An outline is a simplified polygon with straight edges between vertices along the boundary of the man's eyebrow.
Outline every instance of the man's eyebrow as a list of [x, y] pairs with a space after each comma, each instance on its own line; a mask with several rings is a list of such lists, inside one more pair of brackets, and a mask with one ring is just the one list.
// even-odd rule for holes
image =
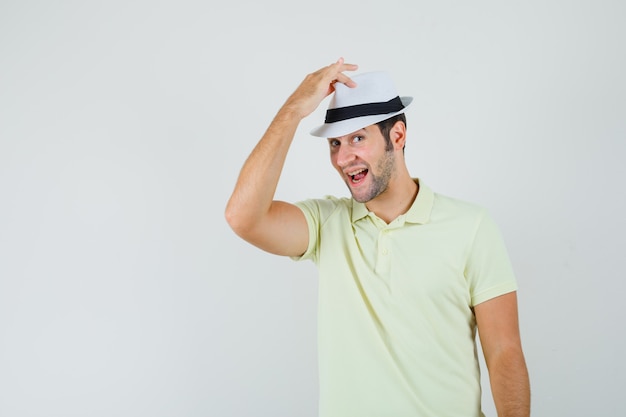
[[363, 134], [367, 134], [367, 132], [365, 128], [362, 128], [358, 130], [348, 134], [338, 137], [333, 137], [327, 138], [327, 141], [335, 140], [339, 140], [342, 137], [349, 136], [347, 137], [352, 137], [356, 135]]
[[365, 128], [362, 128], [356, 131], [351, 133], [350, 136], [353, 136], [361, 134], [366, 134], [367, 132]]

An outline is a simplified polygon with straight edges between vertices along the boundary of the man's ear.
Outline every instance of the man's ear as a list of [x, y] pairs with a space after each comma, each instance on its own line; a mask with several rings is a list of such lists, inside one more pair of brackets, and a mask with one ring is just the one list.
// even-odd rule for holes
[[389, 135], [391, 141], [395, 150], [401, 150], [404, 148], [406, 139], [406, 125], [401, 121], [397, 121], [390, 130]]

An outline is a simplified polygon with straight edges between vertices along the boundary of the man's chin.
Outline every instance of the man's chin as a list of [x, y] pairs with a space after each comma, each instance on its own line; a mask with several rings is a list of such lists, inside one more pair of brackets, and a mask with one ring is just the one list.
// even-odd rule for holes
[[366, 203], [370, 201], [371, 199], [371, 197], [369, 195], [365, 196], [357, 194], [356, 195], [352, 189], [350, 189], [352, 197], [354, 200], [360, 203]]
[[[368, 193], [366, 194], [357, 192], [364, 187], [356, 187], [350, 186], [352, 185], [347, 182], [346, 181], [346, 186], [347, 186], [351, 194], [352, 198], [356, 201], [360, 203], [365, 203], [369, 202], [372, 198], [372, 196]], [[368, 190], [362, 190], [366, 192]]]

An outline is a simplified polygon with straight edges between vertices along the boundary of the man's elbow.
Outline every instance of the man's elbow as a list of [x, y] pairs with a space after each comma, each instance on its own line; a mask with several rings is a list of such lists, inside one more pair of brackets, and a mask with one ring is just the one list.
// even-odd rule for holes
[[243, 237], [242, 234], [245, 234], [245, 231], [250, 229], [249, 216], [245, 215], [241, 210], [239, 210], [231, 204], [229, 203], [226, 208], [224, 214], [226, 221], [232, 230], [239, 236]]

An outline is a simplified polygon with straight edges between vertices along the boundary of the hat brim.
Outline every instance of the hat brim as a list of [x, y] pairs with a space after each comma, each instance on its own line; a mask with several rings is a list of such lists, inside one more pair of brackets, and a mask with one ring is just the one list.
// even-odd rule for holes
[[404, 107], [398, 112], [374, 115], [358, 117], [344, 120], [332, 123], [326, 123], [310, 131], [310, 135], [318, 137], [333, 138], [343, 136], [392, 117], [405, 112], [413, 100], [413, 97], [404, 96], [400, 98]]

